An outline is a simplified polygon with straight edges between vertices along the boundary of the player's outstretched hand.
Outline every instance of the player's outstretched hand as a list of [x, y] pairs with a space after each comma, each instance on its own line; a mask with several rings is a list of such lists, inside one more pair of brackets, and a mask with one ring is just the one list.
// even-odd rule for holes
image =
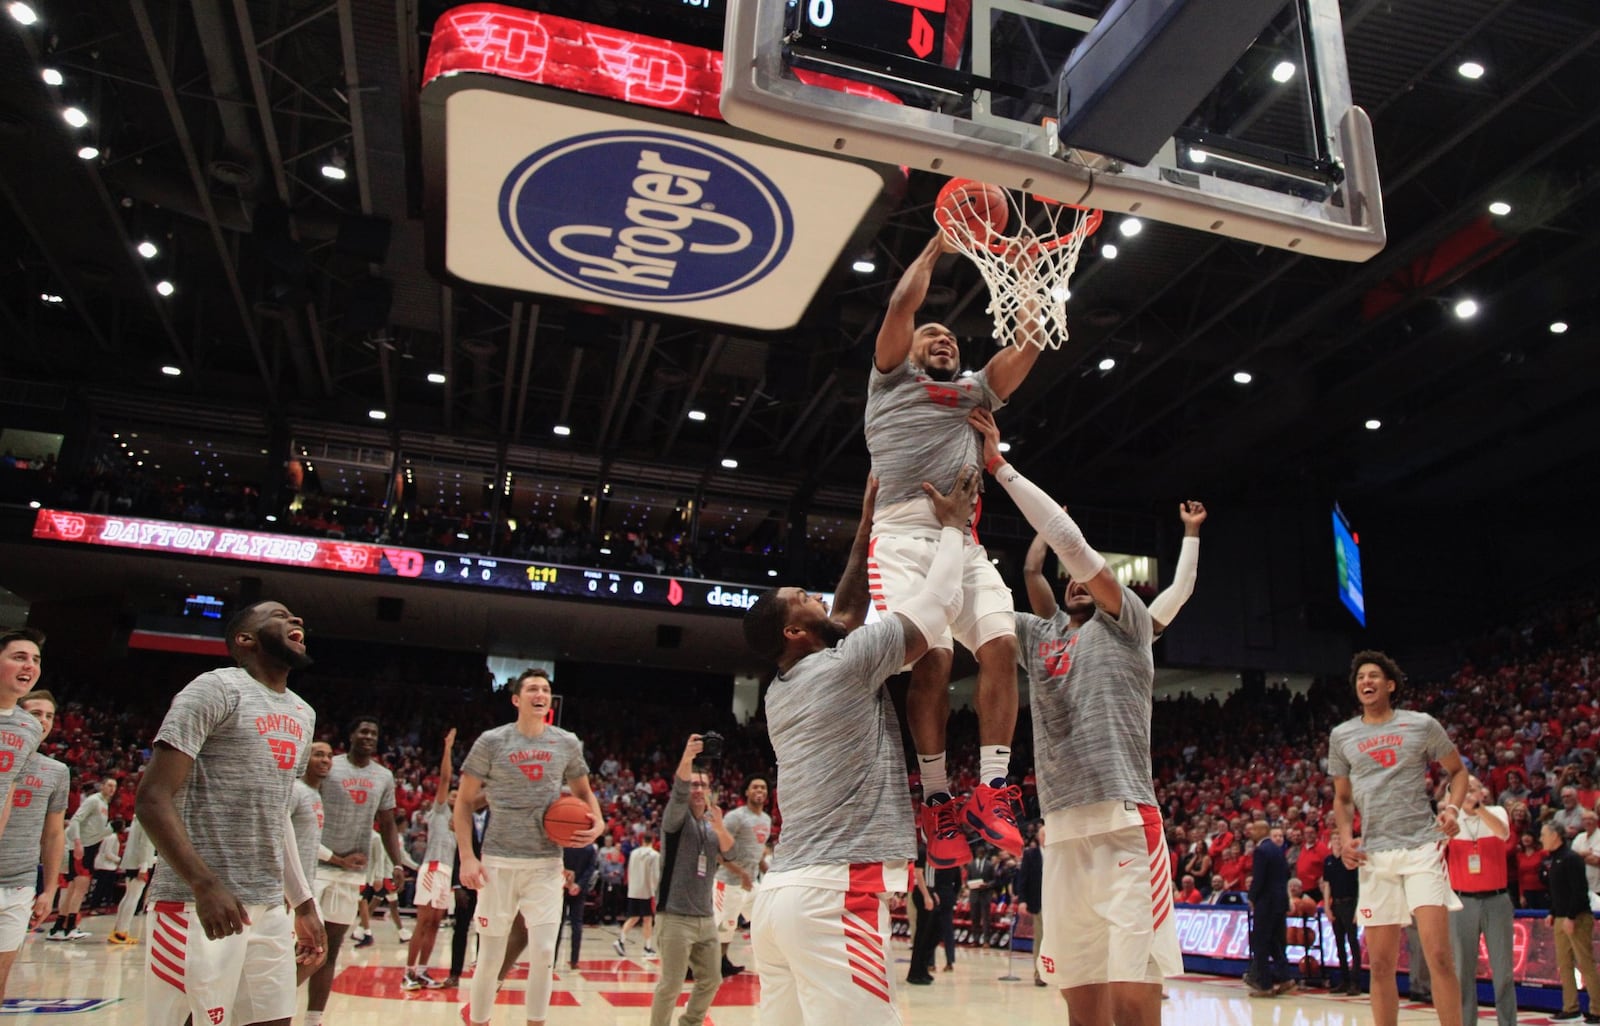
[[1179, 512], [1181, 520], [1186, 528], [1197, 528], [1204, 523], [1207, 517], [1207, 511], [1203, 503], [1197, 500], [1186, 500], [1180, 504]]
[[930, 483], [924, 481], [922, 487], [931, 500], [936, 516], [943, 527], [964, 528], [971, 519], [977, 496], [981, 476], [976, 467], [967, 465], [960, 471], [953, 489], [948, 495], [941, 493]]
[[245, 906], [219, 879], [212, 878], [194, 886], [196, 913], [208, 939], [215, 940], [241, 933], [251, 921]]
[[969, 415], [969, 424], [983, 437], [984, 459], [985, 467], [996, 467], [996, 461], [1004, 459], [1000, 450], [1001, 438], [997, 423], [991, 411], [981, 408], [976, 408]]

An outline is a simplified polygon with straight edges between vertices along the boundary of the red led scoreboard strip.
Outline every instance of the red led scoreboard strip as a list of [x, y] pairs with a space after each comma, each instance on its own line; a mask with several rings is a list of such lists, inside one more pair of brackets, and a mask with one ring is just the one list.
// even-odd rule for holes
[[[422, 86], [443, 75], [464, 72], [483, 73], [718, 120], [723, 61], [722, 52], [547, 14], [490, 4], [470, 4], [448, 10], [435, 24], [425, 64]], [[896, 104], [902, 101], [882, 88], [796, 68], [793, 73], [803, 82]]]

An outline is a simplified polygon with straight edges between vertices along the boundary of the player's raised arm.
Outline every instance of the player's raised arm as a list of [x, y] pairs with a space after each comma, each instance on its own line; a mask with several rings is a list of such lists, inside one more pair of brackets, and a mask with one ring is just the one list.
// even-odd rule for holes
[[941, 526], [939, 546], [928, 570], [922, 590], [900, 606], [894, 613], [905, 623], [905, 663], [914, 662], [926, 652], [929, 638], [937, 638], [947, 624], [957, 617], [962, 609], [961, 567], [966, 526], [971, 517], [981, 476], [975, 467], [963, 468], [951, 493], [945, 496], [929, 483], [922, 484]]
[[915, 315], [925, 299], [931, 282], [932, 271], [939, 258], [947, 250], [943, 235], [941, 231], [931, 238], [920, 254], [906, 269], [892, 294], [875, 346], [875, 366], [880, 372], [887, 373], [904, 363], [910, 353], [915, 327]]
[[1123, 590], [1107, 566], [1104, 558], [1087, 543], [1078, 525], [1053, 499], [1006, 462], [999, 450], [1000, 435], [992, 413], [980, 409], [972, 411], [969, 420], [984, 438], [985, 465], [1006, 490], [1030, 524], [1045, 537], [1071, 578], [1086, 587], [1101, 610], [1114, 619], [1121, 618]]
[[1023, 572], [1025, 585], [1030, 607], [1033, 613], [1042, 619], [1049, 619], [1055, 615], [1059, 608], [1052, 589], [1044, 574], [1044, 562], [1049, 549], [1048, 540], [1041, 534], [1037, 534], [1030, 546], [1024, 559]]
[[837, 586], [831, 610], [831, 617], [848, 630], [853, 630], [864, 622], [870, 606], [870, 592], [867, 569], [872, 523], [878, 486], [877, 477], [869, 475], [863, 498], [861, 515], [845, 569]]
[[1197, 574], [1200, 527], [1207, 519], [1207, 511], [1203, 503], [1196, 500], [1188, 500], [1180, 503], [1179, 511], [1184, 527], [1184, 534], [1172, 584], [1149, 603], [1155, 636], [1164, 633], [1193, 592]]

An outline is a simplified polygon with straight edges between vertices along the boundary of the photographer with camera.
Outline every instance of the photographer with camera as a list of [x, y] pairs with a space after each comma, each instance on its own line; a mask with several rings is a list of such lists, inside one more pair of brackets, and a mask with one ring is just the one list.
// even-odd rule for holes
[[733, 849], [735, 841], [723, 824], [722, 812], [710, 794], [709, 775], [699, 757], [720, 759], [722, 737], [711, 733], [690, 735], [675, 773], [671, 794], [662, 818], [663, 862], [657, 905], [656, 943], [660, 954], [660, 973], [651, 1008], [651, 1026], [669, 1026], [688, 968], [694, 972], [694, 987], [680, 1022], [681, 1026], [700, 1026], [721, 983], [719, 941], [713, 901], [714, 873], [721, 857]]

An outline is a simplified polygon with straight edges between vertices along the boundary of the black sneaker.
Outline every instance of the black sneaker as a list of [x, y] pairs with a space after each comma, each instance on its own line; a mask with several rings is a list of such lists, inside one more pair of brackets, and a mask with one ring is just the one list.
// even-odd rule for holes
[[1587, 1013], [1584, 1017], [1584, 1022], [1587, 1024], [1600, 1024], [1600, 1014]]
[[1565, 1011], [1565, 1010], [1549, 1016], [1552, 1022], [1561, 1022], [1574, 1021], [1580, 1018], [1581, 1014], [1578, 1010]]
[[733, 964], [730, 960], [724, 957], [721, 966], [721, 974], [724, 979], [737, 975], [745, 971], [745, 967]]

